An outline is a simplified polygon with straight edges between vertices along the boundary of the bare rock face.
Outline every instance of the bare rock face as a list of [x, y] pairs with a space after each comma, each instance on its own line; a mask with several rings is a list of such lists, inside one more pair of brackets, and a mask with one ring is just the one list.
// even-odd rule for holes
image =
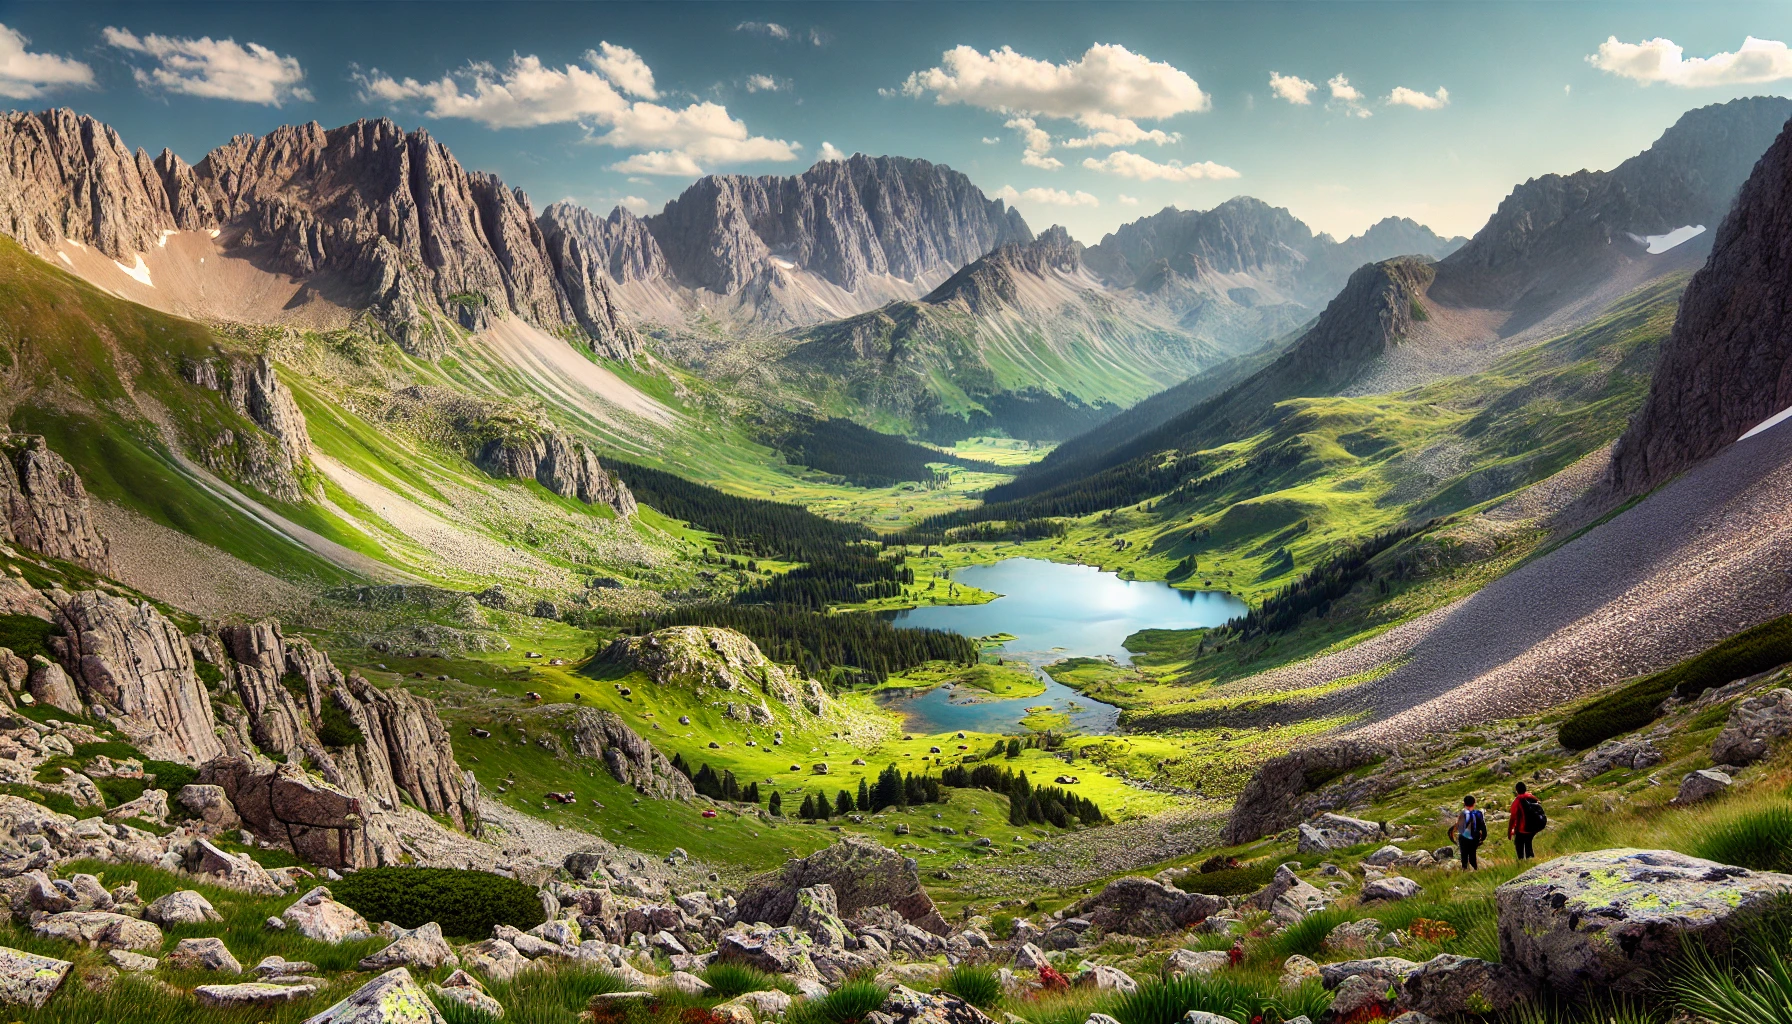
[[851, 291], [869, 277], [886, 274], [909, 282], [960, 268], [1003, 242], [1030, 242], [1032, 235], [1022, 219], [999, 200], [988, 199], [964, 174], [922, 160], [856, 155], [849, 160], [820, 162], [796, 177], [709, 176], [699, 180], [647, 222], [672, 273], [682, 282], [726, 295], [738, 293], [776, 257]]
[[129, 263], [135, 253], [146, 252], [158, 241], [160, 231], [177, 227], [160, 174], [146, 153], [132, 154], [112, 128], [63, 108], [35, 114], [12, 112], [0, 119], [0, 229], [30, 248], [42, 251], [67, 239], [95, 247], [108, 256]]
[[[739, 694], [735, 716], [759, 720], [760, 709], [767, 701], [824, 718], [835, 711], [834, 703], [815, 681], [795, 679], [764, 655], [750, 639], [735, 631], [717, 627], [669, 627], [644, 636], [617, 638], [601, 655], [603, 660], [644, 672], [658, 685], [716, 689]], [[771, 713], [764, 710], [762, 722], [770, 723]], [[754, 697], [760, 698], [756, 706], [747, 702]]]
[[1671, 336], [1662, 348], [1649, 397], [1612, 452], [1611, 478], [1619, 494], [1642, 494], [1731, 443], [1763, 421], [1792, 406], [1792, 303], [1787, 286], [1792, 280], [1792, 253], [1787, 246], [1792, 224], [1792, 132], [1781, 132], [1757, 163], [1716, 232], [1711, 255], [1684, 292]]
[[1187, 893], [1148, 878], [1128, 877], [1113, 881], [1098, 894], [1079, 903], [1068, 916], [1087, 917], [1092, 925], [1106, 932], [1142, 936], [1154, 936], [1186, 928], [1228, 908], [1224, 897]]
[[572, 734], [573, 747], [581, 756], [600, 757], [617, 780], [645, 795], [658, 799], [686, 799], [696, 796], [690, 779], [674, 767], [668, 759], [632, 729], [614, 712], [581, 707], [577, 712]]
[[108, 576], [112, 571], [109, 546], [93, 524], [88, 496], [77, 473], [62, 458], [49, 449], [43, 438], [35, 436], [0, 435], [0, 541], [13, 542], [46, 556], [68, 560]]
[[1732, 709], [1724, 728], [1712, 743], [1711, 752], [1714, 763], [1742, 766], [1750, 765], [1767, 757], [1774, 747], [1792, 735], [1792, 690], [1782, 687], [1767, 691], [1738, 702]]
[[632, 358], [641, 349], [641, 339], [620, 311], [612, 284], [665, 277], [666, 265], [657, 243], [640, 220], [618, 206], [606, 221], [584, 207], [563, 201], [549, 206], [539, 219], [545, 246], [567, 299], [598, 353], [614, 359]]
[[71, 595], [58, 611], [65, 636], [56, 639], [60, 658], [73, 677], [85, 703], [106, 705], [117, 725], [147, 757], [196, 765], [223, 754], [224, 748], [214, 732], [212, 707], [207, 691], [195, 672], [191, 651], [183, 634], [148, 602], [136, 603], [94, 590]]
[[359, 799], [308, 774], [298, 765], [246, 761], [225, 756], [202, 765], [199, 777], [203, 783], [221, 787], [249, 829], [258, 835], [280, 842], [311, 863], [334, 868], [370, 866], [381, 862], [375, 836], [370, 838], [366, 813]]
[[294, 470], [303, 464], [309, 452], [310, 444], [305, 421], [289, 388], [279, 381], [271, 360], [263, 354], [245, 375], [239, 401], [250, 418], [277, 439], [288, 464]]
[[1309, 779], [1322, 780], [1376, 763], [1390, 753], [1382, 746], [1351, 740], [1340, 740], [1295, 750], [1265, 762], [1253, 775], [1236, 801], [1225, 830], [1225, 844], [1232, 845], [1248, 842], [1296, 824], [1315, 811], [1329, 809], [1322, 795], [1313, 792]]
[[519, 432], [490, 440], [481, 449], [474, 460], [482, 469], [495, 476], [514, 479], [533, 479], [554, 493], [589, 504], [608, 504], [619, 516], [628, 517], [636, 511], [636, 502], [626, 484], [603, 469], [593, 452], [581, 442], [557, 430]]
[[864, 908], [888, 906], [917, 927], [941, 936], [950, 930], [922, 887], [915, 861], [877, 844], [850, 837], [805, 858], [789, 860], [781, 870], [751, 878], [737, 901], [738, 920], [781, 926], [787, 923], [797, 904], [799, 890], [815, 886], [830, 885], [836, 895], [838, 914], [849, 917]]

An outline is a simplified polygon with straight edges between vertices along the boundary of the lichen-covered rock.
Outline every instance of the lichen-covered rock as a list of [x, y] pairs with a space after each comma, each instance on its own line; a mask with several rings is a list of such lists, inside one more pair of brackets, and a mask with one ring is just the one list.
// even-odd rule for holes
[[1297, 989], [1309, 981], [1321, 979], [1320, 966], [1310, 958], [1299, 954], [1295, 954], [1288, 957], [1284, 962], [1279, 980], [1280, 987], [1285, 990]]
[[1726, 950], [1736, 933], [1792, 888], [1792, 875], [1752, 871], [1663, 850], [1615, 849], [1571, 855], [1539, 865], [1496, 889], [1502, 961], [1552, 985], [1559, 993], [1600, 992], [1632, 993], [1641, 992], [1651, 971], [1680, 954], [1689, 940], [1716, 954]]
[[916, 862], [880, 845], [852, 836], [807, 857], [788, 861], [782, 869], [750, 879], [736, 898], [738, 920], [779, 925], [787, 923], [796, 905], [796, 893], [803, 888], [825, 884], [834, 888], [840, 915], [850, 917], [865, 907], [887, 906], [918, 927], [937, 935], [947, 935], [949, 928], [920, 883]]
[[0, 1005], [40, 1008], [61, 985], [72, 966], [71, 962], [38, 955], [6, 947], [0, 947]]
[[457, 986], [453, 987], [432, 984], [429, 991], [438, 998], [456, 1002], [474, 1011], [496, 1019], [502, 1019], [505, 1015], [505, 1007], [495, 999], [479, 988], [467, 986]]
[[358, 912], [333, 900], [328, 887], [319, 886], [311, 890], [283, 911], [281, 917], [307, 938], [332, 944], [373, 936], [374, 930]]
[[1225, 898], [1205, 894], [1187, 893], [1149, 878], [1125, 877], [1110, 883], [1099, 893], [1075, 905], [1069, 916], [1087, 918], [1091, 924], [1105, 932], [1149, 937], [1193, 926], [1207, 917], [1228, 909]]
[[335, 1005], [306, 1020], [305, 1024], [444, 1024], [443, 1018], [422, 988], [417, 985], [407, 969], [399, 967], [378, 976]]
[[362, 959], [359, 964], [362, 970], [381, 971], [400, 966], [422, 968], [431, 970], [444, 965], [459, 965], [459, 959], [445, 941], [439, 923], [428, 922], [415, 929], [398, 929], [393, 942], [383, 949]]
[[1379, 879], [1374, 879], [1365, 883], [1360, 894], [1361, 902], [1385, 901], [1394, 902], [1410, 898], [1418, 894], [1422, 888], [1417, 882], [1402, 876], [1395, 875]]
[[193, 993], [200, 1005], [219, 1008], [232, 1008], [278, 1004], [298, 1001], [309, 997], [318, 991], [318, 984], [280, 984], [264, 982], [195, 986]]
[[848, 933], [845, 924], [840, 918], [837, 898], [831, 884], [822, 883], [797, 890], [795, 904], [787, 921], [790, 926], [809, 935], [818, 947], [843, 948]]
[[1471, 1011], [1504, 1013], [1520, 1003], [1527, 1003], [1540, 995], [1538, 980], [1506, 965], [1445, 952], [1407, 972], [1398, 987], [1399, 1008], [1433, 1016], [1454, 1017]]
[[1223, 950], [1200, 951], [1184, 949], [1175, 949], [1165, 961], [1165, 970], [1172, 975], [1183, 975], [1187, 974], [1202, 975], [1211, 974], [1228, 966], [1230, 958], [1227, 952]]
[[181, 939], [173, 950], [165, 955], [164, 962], [169, 967], [182, 970], [203, 970], [233, 974], [242, 974], [242, 966], [230, 952], [221, 938], [213, 937], [191, 937]]
[[155, 950], [161, 947], [164, 936], [155, 924], [116, 913], [93, 911], [70, 911], [44, 917], [33, 924], [33, 930], [40, 938], [52, 938], [102, 949]]
[[1342, 849], [1380, 839], [1385, 834], [1377, 823], [1333, 813], [1325, 813], [1308, 822], [1302, 822], [1298, 827], [1297, 850], [1302, 853], [1325, 852]]
[[975, 1007], [952, 995], [945, 993], [924, 994], [902, 985], [897, 985], [891, 989], [877, 1012], [895, 1024], [993, 1024], [990, 1018]]
[[1713, 742], [1711, 752], [1713, 763], [1723, 765], [1746, 766], [1764, 759], [1775, 745], [1792, 735], [1792, 690], [1781, 687], [1738, 702], [1732, 709], [1724, 728]]
[[144, 908], [144, 918], [160, 925], [171, 926], [221, 921], [222, 917], [202, 894], [192, 890], [179, 890], [160, 897]]

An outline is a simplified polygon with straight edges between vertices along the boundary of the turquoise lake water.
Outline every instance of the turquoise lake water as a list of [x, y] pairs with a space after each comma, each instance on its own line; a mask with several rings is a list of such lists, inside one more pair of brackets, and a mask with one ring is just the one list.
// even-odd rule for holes
[[1087, 733], [1114, 732], [1119, 709], [1081, 696], [1038, 671], [1040, 666], [1066, 657], [1110, 657], [1123, 664], [1131, 664], [1123, 640], [1133, 633], [1146, 628], [1184, 629], [1215, 626], [1244, 613], [1246, 606], [1237, 598], [1221, 592], [1183, 591], [1158, 581], [1128, 581], [1090, 566], [1062, 564], [1033, 558], [1012, 558], [988, 565], [965, 567], [953, 573], [952, 581], [1004, 595], [984, 605], [930, 606], [886, 614], [897, 627], [946, 629], [974, 637], [1005, 633], [1016, 637], [1001, 648], [1003, 658], [1030, 663], [1047, 685], [1044, 695], [1000, 700], [978, 700], [984, 691], [939, 687], [918, 695], [890, 694], [880, 699], [885, 707], [903, 714], [911, 730], [929, 733], [959, 730], [1012, 733], [1029, 706], [1051, 705], [1070, 714], [1073, 727]]

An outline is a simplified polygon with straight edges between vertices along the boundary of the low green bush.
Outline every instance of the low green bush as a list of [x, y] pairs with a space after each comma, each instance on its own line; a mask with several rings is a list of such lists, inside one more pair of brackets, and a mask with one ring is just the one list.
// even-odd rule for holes
[[740, 963], [719, 961], [712, 964], [701, 973], [702, 979], [710, 985], [721, 998], [728, 999], [750, 992], [774, 990], [797, 994], [794, 985], [782, 977]]
[[20, 615], [0, 615], [0, 647], [9, 648], [18, 656], [28, 662], [35, 655], [51, 656], [49, 638], [60, 634], [60, 629], [54, 624], [32, 616]]
[[996, 969], [986, 964], [971, 964], [965, 963], [953, 967], [941, 973], [937, 983], [938, 988], [959, 998], [972, 1005], [986, 1010], [996, 1005], [1004, 995], [1002, 985]]
[[546, 917], [535, 889], [519, 881], [488, 872], [446, 868], [383, 867], [360, 870], [329, 886], [334, 898], [373, 921], [390, 921], [408, 929], [433, 921], [448, 935], [473, 939], [489, 937], [495, 925], [505, 924], [525, 930], [543, 922]]
[[1276, 866], [1267, 862], [1208, 872], [1187, 872], [1175, 878], [1177, 887], [1187, 892], [1219, 896], [1246, 895], [1260, 890], [1273, 879]]
[[1755, 808], [1722, 817], [1701, 828], [1694, 839], [1692, 853], [1705, 859], [1756, 870], [1792, 872], [1792, 804]]
[[1662, 703], [1671, 695], [1688, 701], [1715, 687], [1768, 670], [1792, 660], [1792, 614], [1778, 618], [1729, 637], [1700, 654], [1663, 671], [1635, 681], [1584, 706], [1562, 722], [1558, 735], [1565, 748], [1581, 751], [1649, 724], [1659, 716]]

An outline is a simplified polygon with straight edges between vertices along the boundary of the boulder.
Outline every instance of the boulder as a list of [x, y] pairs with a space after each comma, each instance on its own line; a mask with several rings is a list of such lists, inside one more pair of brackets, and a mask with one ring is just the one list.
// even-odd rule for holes
[[319, 986], [311, 983], [295, 984], [276, 984], [265, 982], [196, 986], [192, 991], [199, 1005], [220, 1008], [232, 1008], [281, 1004], [305, 999], [318, 992]]
[[666, 978], [662, 985], [675, 991], [692, 996], [704, 996], [712, 991], [712, 986], [695, 974], [680, 970], [673, 970]]
[[52, 938], [101, 949], [158, 950], [163, 942], [163, 935], [155, 924], [115, 913], [86, 911], [71, 911], [47, 916], [33, 923], [33, 930], [40, 938]]
[[848, 932], [840, 917], [836, 894], [831, 884], [823, 883], [798, 890], [795, 904], [789, 916], [788, 925], [810, 936], [818, 947], [844, 948]]
[[222, 787], [208, 784], [190, 784], [182, 787], [175, 801], [193, 817], [206, 823], [224, 828], [233, 828], [241, 826], [241, 820], [230, 803]]
[[1473, 1011], [1483, 1013], [1488, 1009], [1502, 1014], [1518, 1004], [1532, 1001], [1541, 994], [1537, 979], [1505, 965], [1445, 952], [1406, 973], [1398, 989], [1400, 1008], [1432, 1016], [1452, 1017]]
[[114, 949], [107, 952], [105, 960], [106, 964], [122, 971], [138, 973], [155, 971], [160, 964], [156, 958], [123, 949]]
[[248, 855], [229, 853], [220, 849], [203, 837], [193, 841], [184, 854], [183, 865], [188, 872], [225, 887], [260, 895], [283, 895], [288, 891]]
[[1240, 1024], [1232, 1018], [1210, 1012], [1198, 1010], [1190, 1010], [1182, 1019], [1181, 1024]]
[[479, 988], [473, 987], [453, 987], [431, 984], [429, 991], [440, 999], [456, 1002], [474, 1011], [496, 1019], [502, 1019], [505, 1015], [505, 1009], [502, 1004]]
[[375, 977], [340, 1002], [306, 1020], [303, 1024], [445, 1024], [443, 1018], [422, 988], [417, 985], [407, 969], [399, 967]]
[[222, 917], [202, 894], [192, 890], [179, 890], [160, 897], [144, 908], [144, 918], [159, 925], [170, 926], [222, 921]]
[[793, 1002], [791, 995], [775, 990], [765, 990], [746, 993], [731, 1001], [749, 1007], [756, 1020], [764, 1021], [782, 1018]]
[[1290, 955], [1284, 962], [1279, 981], [1280, 987], [1285, 990], [1297, 989], [1308, 982], [1322, 978], [1319, 965], [1310, 958], [1299, 954]]
[[59, 988], [72, 966], [71, 962], [38, 955], [6, 947], [0, 947], [0, 1005], [40, 1008]]
[[1373, 918], [1366, 918], [1339, 924], [1328, 933], [1324, 940], [1325, 949], [1338, 952], [1366, 952], [1374, 946], [1384, 930], [1381, 922]]
[[1386, 867], [1396, 864], [1406, 855], [1406, 851], [1396, 846], [1390, 844], [1382, 847], [1368, 855], [1362, 858], [1362, 863], [1382, 867]]
[[1021, 944], [1014, 954], [1013, 965], [1017, 970], [1035, 970], [1050, 963], [1045, 954], [1036, 944], [1028, 942]]
[[1395, 875], [1369, 881], [1364, 884], [1360, 896], [1362, 902], [1383, 901], [1395, 902], [1416, 896], [1423, 889], [1418, 883], [1408, 878]]
[[818, 976], [810, 953], [808, 937], [789, 928], [771, 929], [762, 927], [751, 930], [739, 929], [723, 933], [717, 944], [717, 959], [742, 963], [768, 973], [797, 975], [812, 978]]
[[1781, 687], [1739, 702], [1732, 709], [1724, 728], [1713, 742], [1710, 753], [1714, 764], [1747, 766], [1765, 758], [1773, 746], [1792, 734], [1792, 690]]
[[956, 997], [945, 993], [924, 994], [908, 987], [897, 985], [891, 989], [877, 1012], [894, 1024], [993, 1024], [990, 1018], [975, 1007]]
[[143, 820], [158, 825], [166, 825], [169, 810], [166, 791], [158, 789], [145, 790], [138, 798], [112, 808], [105, 813], [104, 817], [109, 821]]
[[461, 948], [460, 955], [463, 966], [495, 981], [504, 982], [512, 980], [518, 972], [530, 966], [532, 960], [522, 955], [512, 944], [493, 937]]
[[275, 954], [263, 958], [250, 972], [257, 978], [262, 979], [285, 977], [292, 977], [316, 973], [318, 969], [316, 964], [305, 961], [290, 961], [279, 955]]
[[1360, 976], [1367, 976], [1383, 991], [1399, 983], [1407, 973], [1418, 967], [1417, 963], [1397, 957], [1378, 957], [1320, 965], [1319, 973], [1324, 989], [1335, 990], [1350, 979]]
[[1183, 975], [1187, 974], [1204, 975], [1226, 968], [1230, 961], [1229, 954], [1224, 950], [1201, 951], [1182, 949], [1176, 949], [1170, 954], [1165, 963], [1165, 970], [1172, 975]]
[[1140, 877], [1125, 877], [1112, 882], [1096, 895], [1076, 904], [1070, 913], [1078, 917], [1086, 917], [1091, 924], [1105, 932], [1149, 937], [1189, 927], [1212, 915], [1227, 910], [1227, 901], [1222, 897], [1185, 892], [1152, 879]]
[[431, 970], [445, 965], [458, 966], [459, 960], [445, 940], [439, 923], [429, 922], [414, 929], [397, 928], [394, 940], [386, 947], [360, 961], [359, 966], [362, 970], [382, 971], [401, 966], [408, 967], [413, 966]]
[[230, 952], [221, 938], [213, 937], [192, 937], [181, 939], [177, 944], [162, 960], [166, 966], [181, 970], [202, 970], [239, 975], [243, 970], [242, 966]]
[[1097, 965], [1080, 977], [1080, 981], [1098, 990], [1119, 992], [1125, 994], [1137, 991], [1138, 986], [1135, 980], [1117, 967], [1106, 965]]
[[1717, 956], [1728, 949], [1735, 935], [1792, 888], [1792, 875], [1752, 871], [1663, 850], [1615, 849], [1571, 855], [1539, 865], [1497, 888], [1501, 960], [1569, 995], [1585, 992], [1630, 994], [1644, 991], [1650, 972], [1679, 955], [1689, 940]]
[[1302, 853], [1325, 852], [1347, 848], [1380, 839], [1384, 834], [1378, 823], [1334, 813], [1323, 813], [1310, 821], [1299, 823], [1297, 849]]
[[1328, 1010], [1329, 1019], [1336, 1021], [1351, 1021], [1384, 1019], [1391, 1015], [1394, 1002], [1389, 996], [1389, 989], [1376, 977], [1367, 974], [1347, 977], [1334, 990]]
[[909, 922], [936, 935], [946, 935], [951, 930], [922, 887], [916, 862], [880, 845], [857, 837], [847, 837], [834, 845], [800, 859], [789, 860], [780, 871], [760, 875], [748, 881], [736, 899], [737, 920], [778, 925], [787, 924], [796, 905], [798, 890], [824, 884], [834, 888], [839, 915], [849, 918], [865, 907], [888, 906]]
[[274, 764], [264, 760], [222, 757], [202, 765], [199, 778], [204, 783], [221, 787], [231, 805], [255, 835], [277, 838], [307, 862], [333, 868], [368, 866], [376, 859], [366, 848], [367, 811], [359, 798], [341, 788], [312, 775], [297, 763]]
[[1678, 805], [1686, 805], [1703, 801], [1728, 790], [1733, 783], [1732, 777], [1724, 772], [1713, 769], [1688, 772], [1682, 779], [1676, 796], [1672, 802]]
[[281, 913], [282, 918], [307, 938], [332, 944], [371, 937], [375, 931], [355, 910], [334, 901], [327, 887], [320, 886], [311, 890]]
[[1330, 904], [1329, 898], [1325, 893], [1299, 878], [1288, 864], [1279, 866], [1271, 882], [1245, 901], [1245, 906], [1269, 912], [1278, 923], [1285, 926], [1300, 920], [1309, 914]]

